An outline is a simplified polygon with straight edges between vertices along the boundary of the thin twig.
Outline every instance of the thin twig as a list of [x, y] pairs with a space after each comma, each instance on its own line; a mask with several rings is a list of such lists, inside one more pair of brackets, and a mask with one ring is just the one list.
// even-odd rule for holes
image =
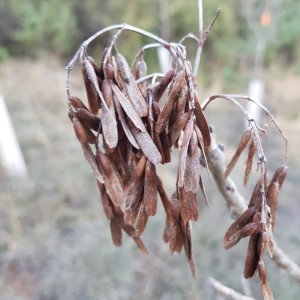
[[137, 80], [136, 79], [136, 84], [138, 84], [143, 83], [143, 82], [153, 78], [155, 77], [155, 79], [157, 78], [161, 78], [165, 77], [165, 74], [161, 73], [152, 73], [154, 74], [150, 74], [146, 76], [142, 77]]
[[223, 299], [234, 300], [255, 300], [254, 298], [248, 297], [241, 294], [232, 289], [225, 286], [220, 282], [216, 280], [213, 278], [208, 278], [206, 281], [206, 285], [216, 293], [221, 295], [225, 298]]
[[152, 43], [150, 44], [144, 45], [138, 52], [135, 57], [133, 61], [131, 66], [131, 70], [132, 70], [137, 60], [140, 56], [145, 50], [150, 49], [162, 47], [163, 46], [159, 43]]
[[[218, 8], [215, 16], [208, 28], [208, 30], [207, 28], [203, 34], [203, 22], [200, 26], [199, 35], [199, 42], [197, 51], [194, 65], [194, 69], [193, 76], [196, 77], [197, 75], [200, 63], [201, 56], [204, 43], [216, 20], [221, 10], [222, 9]], [[200, 14], [203, 14], [202, 9], [202, 1], [200, 0], [198, 2], [199, 10], [199, 22], [200, 24], [200, 20], [204, 18], [202, 17], [200, 17]]]
[[190, 38], [194, 40], [198, 43], [199, 43], [199, 38], [192, 33], [190, 33], [181, 38], [181, 41], [180, 39], [179, 44], [182, 44], [186, 39]]

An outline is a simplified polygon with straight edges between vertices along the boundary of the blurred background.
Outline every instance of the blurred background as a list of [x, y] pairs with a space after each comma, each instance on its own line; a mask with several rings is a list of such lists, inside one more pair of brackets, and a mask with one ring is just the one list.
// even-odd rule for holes
[[[255, 277], [247, 282], [242, 279], [247, 240], [243, 241], [229, 251], [222, 250], [223, 235], [232, 221], [228, 210], [214, 183], [205, 182], [211, 205], [207, 208], [200, 194], [200, 220], [194, 224], [193, 239], [197, 270], [197, 280], [193, 279], [184, 254], [169, 256], [168, 246], [162, 240], [165, 218], [161, 204], [156, 217], [150, 218], [143, 238], [150, 252], [148, 256], [141, 254], [130, 238], [124, 235], [122, 248], [115, 248], [111, 240], [109, 224], [102, 210], [98, 188], [76, 138], [67, 115], [67, 99], [65, 89], [65, 67], [72, 58], [82, 41], [97, 31], [109, 25], [127, 23], [152, 32], [170, 41], [178, 41], [189, 32], [198, 33], [197, 0], [125, 0], [121, 1], [71, 0], [0, 0], [0, 89], [16, 134], [24, 160], [20, 171], [7, 167], [4, 154], [6, 130], [5, 124], [0, 127], [1, 146], [0, 187], [0, 300], [36, 300], [153, 299], [223, 299], [211, 292], [204, 282], [211, 276], [243, 294], [250, 290], [254, 298], [261, 299], [259, 278]], [[280, 247], [299, 265], [300, 227], [299, 185], [300, 171], [300, 93], [300, 3], [296, 0], [209, 0], [204, 0], [204, 28], [209, 25], [219, 6], [222, 10], [205, 44], [198, 76], [198, 89], [201, 101], [210, 95], [222, 93], [243, 94], [254, 93], [271, 111], [289, 139], [288, 175], [280, 194], [275, 237]], [[213, 125], [217, 141], [225, 145], [225, 158], [229, 161], [245, 128], [244, 120], [237, 109], [221, 100], [215, 100], [207, 109], [208, 122]], [[299, 299], [300, 285], [277, 268], [266, 254], [265, 259], [271, 288], [276, 299]], [[284, 141], [269, 121], [268, 138], [264, 142], [270, 174], [284, 162]], [[118, 49], [130, 62], [143, 44], [151, 42], [147, 38], [127, 32], [117, 40]], [[176, 151], [172, 163], [158, 169], [169, 194], [175, 189]], [[249, 198], [258, 174], [254, 173], [248, 188], [244, 190], [241, 180], [245, 158], [241, 158], [232, 175], [245, 199]], [[71, 74], [71, 93], [86, 99], [78, 63]], [[99, 65], [102, 51], [112, 35], [105, 35], [88, 46], [88, 51]], [[160, 70], [156, 50], [148, 50], [145, 55], [149, 73]], [[186, 40], [189, 56], [193, 63], [196, 49], [196, 41]], [[268, 121], [262, 114], [261, 125]]]

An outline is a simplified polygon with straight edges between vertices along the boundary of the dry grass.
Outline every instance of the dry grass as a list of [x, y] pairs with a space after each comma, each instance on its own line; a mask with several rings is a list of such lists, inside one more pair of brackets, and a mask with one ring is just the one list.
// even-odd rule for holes
[[[29, 176], [26, 180], [10, 179], [1, 171], [0, 218], [0, 246], [1, 264], [0, 287], [1, 299], [13, 300], [38, 299], [166, 299], [216, 299], [204, 287], [205, 279], [212, 276], [238, 291], [243, 292], [241, 278], [246, 242], [241, 243], [231, 250], [225, 252], [222, 248], [222, 240], [225, 230], [231, 222], [222, 197], [216, 192], [214, 184], [207, 185], [211, 205], [208, 209], [201, 199], [200, 204], [200, 218], [194, 227], [194, 249], [196, 258], [197, 279], [193, 280], [184, 255], [168, 256], [168, 246], [162, 243], [162, 231], [165, 221], [161, 204], [156, 217], [151, 219], [144, 234], [145, 242], [150, 252], [148, 256], [139, 253], [131, 240], [126, 237], [122, 249], [113, 247], [109, 233], [109, 224], [106, 220], [100, 204], [97, 187], [74, 134], [67, 113], [64, 67], [54, 58], [46, 57], [37, 63], [27, 60], [11, 61], [2, 65], [0, 71], [0, 90], [7, 102], [29, 171]], [[298, 231], [300, 225], [298, 204], [299, 158], [295, 149], [299, 149], [299, 119], [289, 117], [299, 103], [285, 97], [284, 111], [278, 107], [279, 122], [290, 139], [290, 165], [289, 172], [280, 197], [275, 235], [280, 246], [299, 264], [298, 250], [300, 242]], [[242, 117], [232, 118], [232, 114], [237, 112], [228, 105], [215, 103], [209, 110], [208, 121], [214, 124], [218, 139], [226, 145], [226, 155], [229, 159], [239, 141], [232, 138], [232, 131], [243, 123]], [[266, 260], [270, 283], [275, 299], [298, 299], [300, 287], [283, 274], [278, 272], [275, 266]], [[268, 140], [267, 151], [270, 155], [270, 167], [274, 170], [283, 154], [283, 142], [278, 138], [273, 142]], [[168, 171], [164, 168], [165, 183], [170, 194], [175, 181], [174, 174], [175, 166], [169, 166]], [[84, 99], [84, 94], [79, 80], [73, 74], [72, 90]], [[255, 298], [259, 299], [259, 280], [255, 278], [249, 282]], [[232, 176], [240, 182], [242, 163], [242, 159]], [[245, 190], [245, 197], [250, 197], [251, 185], [249, 191]], [[216, 86], [212, 94], [220, 92]], [[272, 96], [272, 83], [268, 88]], [[279, 90], [275, 94], [279, 97]]]

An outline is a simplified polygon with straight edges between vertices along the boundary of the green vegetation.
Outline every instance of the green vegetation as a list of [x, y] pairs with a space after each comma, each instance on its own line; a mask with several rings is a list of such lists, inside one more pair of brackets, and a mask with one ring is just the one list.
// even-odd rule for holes
[[[177, 41], [188, 32], [196, 33], [198, 26], [197, 1], [184, 1], [180, 0], [170, 1], [166, 4], [167, 12], [161, 7], [160, 1], [132, 0], [117, 1], [71, 0], [62, 1], [58, 0], [13, 0], [9, 1], [0, 0], [0, 59], [4, 59], [9, 56], [35, 56], [45, 51], [57, 54], [61, 56], [69, 57], [86, 37], [102, 28], [113, 24], [126, 22], [162, 36], [167, 39]], [[211, 69], [211, 64], [224, 66], [229, 65], [235, 70], [245, 67], [249, 68], [254, 63], [250, 60], [254, 53], [253, 35], [242, 13], [242, 1], [238, 0], [225, 1], [212, 0], [205, 2], [204, 13], [206, 27], [214, 15], [217, 7], [221, 7], [222, 12], [214, 28], [214, 33], [209, 37], [204, 52], [204, 66], [207, 70]], [[299, 63], [299, 51], [300, 43], [297, 37], [300, 33], [300, 3], [296, 0], [285, 0], [283, 4], [279, 3], [273, 12], [272, 22], [276, 22], [274, 37], [267, 50], [266, 60], [269, 65], [278, 58], [283, 58], [283, 63], [292, 64]], [[144, 38], [140, 36], [140, 40], [128, 38], [124, 43], [131, 46], [138, 46], [145, 43]], [[258, 7], [255, 21], [259, 23], [260, 15], [264, 12]], [[130, 47], [123, 47], [130, 52]], [[253, 4], [254, 8], [259, 4]]]

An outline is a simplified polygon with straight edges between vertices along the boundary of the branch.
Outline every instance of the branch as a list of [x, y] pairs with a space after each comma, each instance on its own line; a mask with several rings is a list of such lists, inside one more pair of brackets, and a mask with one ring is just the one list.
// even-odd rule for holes
[[193, 76], [196, 77], [198, 72], [198, 69], [200, 64], [200, 60], [204, 43], [216, 20], [221, 10], [219, 7], [217, 10], [215, 16], [209, 26], [205, 31], [203, 34], [203, 32], [202, 7], [202, 1], [200, 1], [198, 2], [199, 10], [199, 25], [200, 29], [199, 34], [199, 40], [198, 47], [195, 60], [194, 67]]
[[[243, 197], [239, 193], [234, 183], [229, 176], [225, 181], [224, 177], [225, 167], [224, 156], [222, 152], [218, 147], [214, 139], [212, 139], [211, 146], [206, 148], [205, 152], [210, 172], [212, 173], [218, 188], [220, 192], [223, 196], [226, 202], [228, 207], [233, 214], [237, 217], [239, 216], [246, 210], [247, 206]], [[284, 270], [295, 280], [300, 283], [300, 269], [298, 265], [294, 262], [274, 243], [274, 253], [272, 259], [277, 265], [280, 269]]]
[[223, 299], [238, 300], [255, 300], [254, 298], [248, 297], [241, 294], [237, 292], [232, 289], [225, 286], [220, 282], [216, 280], [213, 278], [208, 278], [206, 282], [206, 285], [212, 289], [213, 289], [214, 292], [220, 294], [224, 297], [226, 297]]

